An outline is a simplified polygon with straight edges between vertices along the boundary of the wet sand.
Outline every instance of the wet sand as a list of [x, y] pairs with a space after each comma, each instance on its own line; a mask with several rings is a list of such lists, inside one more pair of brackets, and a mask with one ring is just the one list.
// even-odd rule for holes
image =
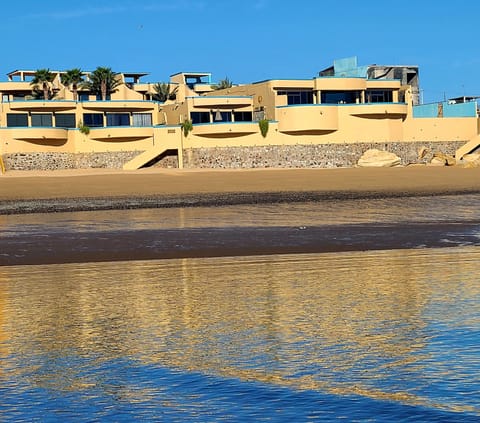
[[[415, 166], [406, 168], [367, 169], [209, 170], [163, 170], [149, 169], [132, 172], [101, 171], [10, 172], [0, 177], [0, 214], [5, 214], [189, 206], [211, 206], [303, 201], [320, 201], [324, 199], [388, 198], [396, 197], [480, 193], [480, 169], [444, 168]], [[119, 231], [48, 233], [37, 235], [25, 234], [0, 237], [0, 266], [17, 265], [202, 257], [371, 250], [380, 249], [451, 247], [454, 243], [474, 245], [479, 243], [478, 237], [471, 235], [478, 226], [478, 221], [445, 224], [429, 223], [402, 225], [381, 225], [377, 224], [307, 227], [202, 228], [159, 230], [131, 230], [127, 228]], [[445, 241], [445, 233], [449, 233], [449, 240]]]
[[0, 214], [107, 209], [188, 206], [210, 206], [226, 204], [249, 204], [284, 201], [313, 201], [328, 198], [368, 198], [471, 193], [480, 192], [480, 168], [411, 166], [403, 168], [292, 169], [224, 170], [206, 170], [146, 169], [135, 171], [89, 170], [72, 170], [44, 172], [12, 171], [0, 176]]
[[465, 222], [460, 225], [456, 223], [413, 223], [396, 225], [392, 224], [366, 224], [308, 227], [283, 226], [279, 227], [245, 227], [134, 230], [91, 232], [69, 232], [32, 236], [26, 235], [7, 237], [0, 237], [0, 266], [120, 261], [187, 258], [198, 257], [219, 257], [261, 255], [318, 253], [423, 248], [439, 248], [465, 245], [476, 246], [480, 244], [480, 239], [472, 232], [478, 228], [478, 222]]

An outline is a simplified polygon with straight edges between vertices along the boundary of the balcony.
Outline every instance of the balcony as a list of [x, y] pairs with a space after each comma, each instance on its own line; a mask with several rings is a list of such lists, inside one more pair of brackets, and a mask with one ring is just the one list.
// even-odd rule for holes
[[369, 104], [341, 105], [339, 107], [350, 107], [350, 115], [359, 117], [372, 118], [385, 118], [389, 117], [393, 118], [404, 117], [408, 114], [408, 105], [405, 103], [367, 103]]
[[5, 134], [8, 139], [10, 137], [17, 140], [28, 141], [45, 141], [49, 140], [62, 141], [67, 141], [68, 137], [68, 130], [64, 128], [44, 127], [12, 127], [10, 128], [2, 129], [8, 133]]
[[113, 100], [104, 101], [98, 100], [100, 101], [84, 101], [80, 103], [84, 110], [101, 111], [153, 111], [156, 105], [153, 101], [135, 100]]
[[10, 110], [23, 111], [57, 111], [74, 110], [76, 107], [76, 102], [71, 100], [17, 100], [4, 103]]
[[153, 137], [153, 127], [127, 126], [111, 126], [113, 127], [108, 127], [90, 128], [90, 138], [95, 140], [102, 141], [126, 141], [139, 140], [148, 138]]
[[197, 136], [214, 138], [217, 137], [236, 137], [243, 136], [259, 132], [259, 128], [257, 122], [223, 122], [219, 123], [194, 124], [192, 133]]
[[314, 104], [310, 105], [301, 105], [283, 106], [277, 107], [277, 119], [279, 122], [278, 127], [280, 132], [286, 133], [309, 134], [321, 134], [336, 131], [338, 128], [338, 107], [335, 105], [323, 105]]

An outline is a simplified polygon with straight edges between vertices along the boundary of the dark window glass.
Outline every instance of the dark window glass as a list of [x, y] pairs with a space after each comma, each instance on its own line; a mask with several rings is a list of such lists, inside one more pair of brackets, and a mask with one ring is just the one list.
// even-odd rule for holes
[[313, 104], [313, 92], [311, 91], [280, 91], [276, 94], [281, 95], [287, 95], [287, 104], [289, 105], [308, 104]]
[[78, 97], [79, 101], [89, 101], [89, 93], [80, 92], [82, 93], [78, 93]]
[[50, 114], [32, 114], [31, 117], [31, 126], [34, 127], [51, 127], [52, 125], [52, 115]]
[[19, 113], [17, 114], [7, 114], [7, 126], [10, 127], [28, 127], [28, 114], [26, 113]]
[[231, 122], [232, 120], [232, 113], [230, 112], [222, 112], [218, 111], [213, 113], [213, 121], [216, 122]]
[[357, 96], [359, 97], [358, 92], [354, 91], [322, 91], [321, 96], [321, 103], [332, 104], [355, 104], [357, 100]]
[[245, 121], [246, 122], [251, 122], [252, 120], [252, 112], [235, 112], [233, 114], [234, 116], [234, 120], [237, 122]]
[[[99, 101], [103, 101], [102, 98], [101, 94], [97, 94], [96, 96], [96, 100]], [[108, 94], [106, 96], [106, 101], [107, 101], [111, 100], [111, 96], [112, 95]]]
[[191, 112], [190, 115], [190, 119], [191, 117], [192, 124], [209, 123], [210, 123], [210, 113], [208, 112]]
[[393, 100], [393, 96], [392, 91], [370, 90], [366, 92], [366, 99], [367, 103], [375, 103], [388, 102], [392, 102]]
[[75, 114], [56, 114], [55, 117], [55, 127], [71, 128], [75, 128], [76, 126]]
[[107, 119], [107, 126], [129, 126], [130, 124], [130, 118], [128, 113], [109, 113], [106, 115]]
[[99, 113], [87, 113], [83, 114], [83, 121], [84, 125], [91, 127], [103, 127], [103, 114]]

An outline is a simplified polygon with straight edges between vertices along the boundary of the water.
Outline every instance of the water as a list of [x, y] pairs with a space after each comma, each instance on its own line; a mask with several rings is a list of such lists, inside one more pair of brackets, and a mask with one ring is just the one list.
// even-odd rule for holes
[[[480, 421], [480, 287], [478, 273], [480, 250], [476, 243], [465, 245], [455, 240], [454, 247], [235, 257], [194, 258], [0, 267], [0, 421], [300, 421]], [[477, 196], [353, 202], [226, 207], [215, 209], [184, 209], [95, 212], [48, 215], [0, 216], [3, 237], [65, 233], [99, 233], [125, 228], [135, 231], [148, 229], [306, 225], [313, 226], [354, 223], [461, 222], [475, 223]]]

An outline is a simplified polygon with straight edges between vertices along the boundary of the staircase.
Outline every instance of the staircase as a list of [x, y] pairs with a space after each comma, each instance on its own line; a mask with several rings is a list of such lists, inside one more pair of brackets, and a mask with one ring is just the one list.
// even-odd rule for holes
[[455, 157], [455, 158], [457, 162], [462, 159], [465, 155], [470, 153], [478, 147], [480, 146], [480, 135], [477, 135], [463, 146], [456, 150]]
[[155, 146], [150, 149], [143, 152], [138, 155], [123, 165], [123, 170], [135, 170], [140, 168], [149, 162], [155, 159], [162, 154], [168, 150], [169, 148], [164, 145], [158, 145], [160, 146]]

